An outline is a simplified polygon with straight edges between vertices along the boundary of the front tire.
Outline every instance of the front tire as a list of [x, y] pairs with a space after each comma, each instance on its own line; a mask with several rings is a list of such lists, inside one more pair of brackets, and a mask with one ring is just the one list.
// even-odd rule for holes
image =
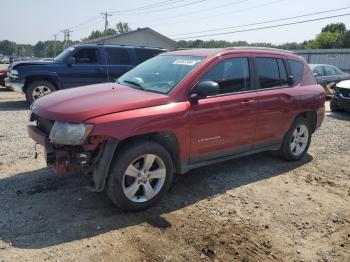
[[157, 143], [149, 141], [138, 141], [128, 145], [120, 150], [117, 154], [112, 164], [106, 187], [106, 192], [110, 199], [123, 210], [134, 211], [142, 210], [150, 207], [157, 203], [169, 188], [173, 179], [173, 164], [172, 159], [168, 151], [163, 147]]
[[51, 83], [47, 81], [39, 80], [41, 81], [35, 81], [29, 84], [29, 85], [25, 92], [26, 98], [29, 104], [32, 104], [35, 100], [56, 90], [55, 86]]
[[330, 102], [330, 108], [332, 112], [338, 112], [339, 110], [333, 98], [332, 98]]
[[311, 137], [312, 133], [310, 124], [305, 118], [299, 117], [293, 123], [284, 138], [280, 150], [280, 152], [283, 158], [288, 161], [296, 161], [302, 159], [306, 154], [308, 149], [311, 142]]

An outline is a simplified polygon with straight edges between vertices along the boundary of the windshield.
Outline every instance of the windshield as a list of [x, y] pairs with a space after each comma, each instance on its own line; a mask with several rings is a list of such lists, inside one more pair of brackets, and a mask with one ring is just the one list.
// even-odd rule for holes
[[54, 61], [61, 62], [65, 61], [66, 59], [71, 53], [74, 49], [75, 48], [72, 47], [68, 48], [63, 51], [57, 56], [54, 59]]
[[165, 94], [169, 92], [182, 80], [195, 68], [203, 61], [203, 57], [191, 56], [180, 56], [162, 55], [153, 58], [139, 65], [119, 78], [118, 82], [141, 90]]

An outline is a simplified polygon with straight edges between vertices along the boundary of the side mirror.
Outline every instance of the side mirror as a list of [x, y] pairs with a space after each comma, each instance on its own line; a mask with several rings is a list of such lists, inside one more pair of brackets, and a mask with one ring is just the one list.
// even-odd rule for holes
[[314, 73], [313, 73], [316, 78], [318, 75], [316, 72]]
[[77, 63], [76, 62], [76, 61], [75, 57], [71, 56], [73, 57], [69, 57], [67, 61], [67, 64], [70, 65]]
[[197, 102], [200, 99], [205, 98], [209, 96], [214, 96], [219, 94], [220, 92], [220, 88], [218, 83], [213, 81], [204, 81], [200, 82], [193, 88], [190, 96], [190, 100], [193, 102]]

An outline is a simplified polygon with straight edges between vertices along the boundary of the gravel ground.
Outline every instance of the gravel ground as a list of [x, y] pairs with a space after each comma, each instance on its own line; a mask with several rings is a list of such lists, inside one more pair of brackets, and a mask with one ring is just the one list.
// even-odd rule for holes
[[282, 161], [273, 153], [263, 153], [191, 171], [186, 175], [177, 177], [171, 190], [158, 205], [146, 211], [135, 213], [125, 213], [115, 207], [104, 195], [90, 192], [86, 188], [89, 179], [80, 176], [59, 178], [54, 176], [53, 171], [45, 167], [42, 149], [38, 147], [39, 159], [33, 159], [34, 145], [25, 132], [28, 112], [23, 95], [0, 89], [0, 261], [187, 261], [209, 260], [222, 261], [350, 261], [350, 114], [328, 114], [322, 126], [314, 135], [309, 152], [302, 161], [291, 163]]

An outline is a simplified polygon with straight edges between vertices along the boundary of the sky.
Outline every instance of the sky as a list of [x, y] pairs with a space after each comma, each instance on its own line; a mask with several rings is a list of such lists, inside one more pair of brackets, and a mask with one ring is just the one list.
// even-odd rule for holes
[[[53, 39], [56, 33], [58, 40], [63, 40], [63, 35], [60, 31], [67, 28], [72, 28], [71, 39], [78, 40], [89, 35], [92, 30], [104, 30], [104, 21], [101, 12], [114, 12], [109, 19], [109, 27], [114, 27], [118, 21], [128, 22], [132, 29], [149, 27], [170, 38], [178, 40], [184, 37], [203, 35], [205, 33], [193, 33], [205, 30], [214, 30], [206, 33], [207, 34], [234, 31], [311, 19], [321, 17], [343, 14], [350, 14], [350, 0], [334, 0], [330, 1], [320, 0], [226, 0], [131, 0], [127, 1], [111, 0], [16, 0], [6, 1], [2, 0], [1, 6], [0, 31], [0, 40], [9, 40], [24, 44], [35, 44], [35, 42]], [[326, 24], [334, 22], [343, 22], [350, 30], [350, 15], [341, 17], [301, 24], [255, 31], [243, 32], [212, 36], [198, 37], [198, 39], [208, 40], [213, 39], [218, 40], [258, 42], [267, 42], [278, 44], [289, 42], [300, 42], [314, 38]], [[227, 30], [215, 30], [218, 28], [233, 27], [318, 12], [330, 10], [339, 8], [343, 9], [334, 12], [299, 18], [278, 22], [234, 28]], [[145, 8], [145, 6], [154, 8]]]

